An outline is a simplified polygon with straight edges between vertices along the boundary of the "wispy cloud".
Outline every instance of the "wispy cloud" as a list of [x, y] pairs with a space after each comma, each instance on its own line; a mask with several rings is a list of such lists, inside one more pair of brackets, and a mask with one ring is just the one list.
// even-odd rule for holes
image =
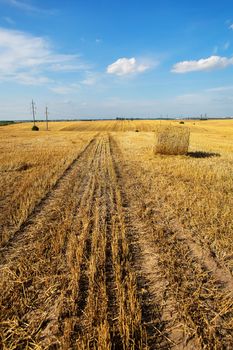
[[57, 13], [57, 10], [53, 9], [46, 9], [38, 7], [29, 2], [22, 1], [18, 0], [0, 0], [1, 3], [4, 3], [12, 7], [14, 7], [25, 12], [32, 13], [42, 14], [47, 15], [53, 15]]
[[137, 73], [142, 73], [151, 68], [152, 66], [151, 64], [142, 62], [137, 62], [139, 61], [135, 59], [137, 58], [131, 57], [133, 58], [120, 58], [116, 61], [108, 66], [107, 69], [107, 73], [109, 74], [113, 74], [119, 76], [125, 76]]
[[81, 84], [88, 86], [92, 86], [96, 84], [99, 79], [100, 81], [102, 77], [101, 74], [95, 72], [87, 71], [85, 73], [86, 77], [81, 82]]
[[230, 42], [228, 41], [224, 43], [223, 48], [224, 50], [228, 50], [228, 49], [230, 46]]
[[227, 41], [225, 42], [220, 45], [218, 45], [214, 46], [213, 51], [213, 56], [217, 56], [218, 53], [222, 51], [227, 51], [229, 48], [231, 44], [230, 41]]
[[179, 62], [177, 63], [173, 66], [171, 71], [175, 73], [184, 73], [198, 71], [209, 71], [209, 70], [225, 68], [228, 66], [233, 65], [233, 59], [232, 57], [230, 58], [218, 56], [211, 56], [209, 57], [204, 59], [185, 61]]
[[[75, 72], [85, 70], [90, 68], [90, 65], [87, 64], [82, 62], [78, 62], [78, 61], [80, 57], [77, 55], [59, 55], [58, 59], [58, 63], [55, 63], [51, 64], [50, 69], [51, 71], [58, 72]], [[65, 63], [69, 60], [69, 56], [71, 62], [75, 60], [76, 58], [77, 62], [71, 63]], [[62, 61], [62, 56], [64, 60], [64, 62], [62, 62]]]
[[7, 23], [11, 25], [15, 25], [15, 21], [10, 17], [6, 17], [8, 16], [4, 17], [3, 16], [3, 20]]
[[71, 72], [81, 71], [88, 68], [88, 66], [80, 60], [79, 55], [60, 54], [54, 51], [48, 41], [42, 37], [36, 37], [26, 33], [2, 28], [0, 28], [0, 49], [1, 53], [0, 58], [0, 81], [13, 80], [19, 83], [37, 85], [45, 84], [51, 81], [47, 75], [50, 72]]
[[215, 45], [213, 49], [213, 53], [215, 56], [218, 52], [219, 48], [216, 44], [216, 47]]
[[38, 73], [40, 72], [34, 72], [36, 73], [32, 74], [25, 72], [21, 72], [23, 73], [18, 73], [14, 75], [8, 79], [6, 80], [11, 80], [16, 82], [20, 84], [27, 85], [32, 85], [36, 86], [43, 85], [47, 85], [54, 82], [53, 81], [53, 80], [47, 77], [40, 74]]
[[229, 27], [229, 29], [233, 30], [233, 24], [230, 24]]
[[224, 92], [231, 91], [233, 90], [233, 86], [221, 86], [217, 87], [211, 88], [204, 90], [207, 92]]
[[95, 41], [97, 45], [98, 44], [100, 44], [104, 41], [102, 39], [98, 38], [97, 37]]
[[55, 93], [61, 95], [69, 95], [77, 91], [79, 88], [80, 87], [79, 84], [75, 84], [75, 83], [73, 84], [61, 85], [57, 85], [50, 87], [50, 90]]

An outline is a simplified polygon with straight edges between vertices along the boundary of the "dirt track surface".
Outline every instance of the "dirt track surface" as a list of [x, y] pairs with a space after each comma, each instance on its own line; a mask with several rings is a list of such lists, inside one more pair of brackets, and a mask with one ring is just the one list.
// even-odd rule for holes
[[156, 201], [150, 200], [150, 189], [138, 174], [143, 173], [143, 169], [134, 169], [125, 160], [118, 142], [115, 137], [105, 132], [93, 138], [79, 155], [8, 243], [1, 251], [0, 279], [1, 311], [1, 344], [3, 349], [176, 349], [233, 349], [232, 300], [232, 292], [233, 280], [229, 270], [218, 261], [208, 249], [204, 249], [198, 239], [185, 229], [178, 220], [169, 218], [169, 212], [164, 213]]

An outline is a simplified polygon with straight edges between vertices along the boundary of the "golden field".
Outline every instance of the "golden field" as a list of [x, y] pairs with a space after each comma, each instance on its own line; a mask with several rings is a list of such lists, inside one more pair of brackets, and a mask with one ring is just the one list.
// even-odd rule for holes
[[178, 121], [121, 120], [113, 121], [51, 122], [47, 132], [44, 123], [38, 123], [40, 132], [32, 132], [30, 123], [0, 126], [0, 247], [0, 349], [107, 349], [123, 350], [140, 349], [233, 349], [233, 343], [233, 169], [233, 120], [185, 121], [191, 132], [188, 155], [155, 155], [156, 131], [160, 125], [180, 125]]

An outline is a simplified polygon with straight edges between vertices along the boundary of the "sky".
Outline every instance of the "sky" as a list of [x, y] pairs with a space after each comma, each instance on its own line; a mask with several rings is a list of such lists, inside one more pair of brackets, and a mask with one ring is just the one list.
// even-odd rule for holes
[[173, 0], [47, 0], [0, 0], [0, 120], [31, 120], [31, 100], [35, 101], [37, 119], [45, 118], [45, 107], [48, 106], [50, 119], [137, 117], [145, 118], [162, 117], [198, 117], [202, 114], [211, 117], [226, 117], [233, 116], [233, 0], [197, 0], [193, 1]]

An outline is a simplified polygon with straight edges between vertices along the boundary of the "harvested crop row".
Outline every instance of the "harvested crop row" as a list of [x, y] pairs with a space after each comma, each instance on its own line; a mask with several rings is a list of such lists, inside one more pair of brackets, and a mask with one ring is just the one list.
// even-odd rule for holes
[[1, 277], [0, 281], [1, 308], [0, 312], [1, 326], [1, 345], [3, 349], [15, 348], [19, 349], [23, 348], [42, 349], [52, 347], [64, 349], [147, 349], [147, 336], [141, 322], [141, 307], [137, 294], [136, 279], [130, 264], [130, 254], [127, 241], [120, 192], [118, 188], [110, 150], [108, 136], [97, 137], [84, 151], [75, 165], [62, 179], [57, 187], [11, 244], [3, 250], [3, 262], [0, 269]]
[[[93, 197], [93, 175], [91, 171], [94, 163], [98, 145], [94, 141], [84, 152], [75, 168], [64, 177], [46, 204], [25, 229], [4, 252], [3, 258], [4, 262], [1, 267], [1, 311], [0, 315], [2, 343], [3, 348], [35, 346], [39, 344], [43, 348], [49, 344], [58, 343], [58, 334], [67, 332], [66, 322], [63, 323], [64, 329], [59, 331], [58, 318], [64, 319], [66, 311], [71, 319], [73, 303], [77, 294], [77, 284], [80, 274], [80, 260], [83, 254], [83, 248], [84, 236], [88, 228], [84, 220], [89, 217], [92, 203], [89, 199]], [[78, 207], [86, 209], [80, 222]], [[89, 207], [84, 199], [89, 201]], [[82, 231], [78, 232], [81, 224]], [[88, 177], [86, 171], [91, 174]]]
[[80, 285], [82, 292], [79, 299], [77, 312], [80, 319], [76, 328], [74, 338], [77, 339], [75, 345], [78, 349], [127, 349], [142, 348], [143, 337], [143, 331], [141, 327], [141, 312], [139, 303], [137, 299], [135, 277], [131, 270], [129, 262], [129, 252], [127, 243], [125, 237], [124, 219], [122, 214], [120, 193], [117, 186], [116, 179], [111, 157], [108, 137], [104, 137], [102, 141], [101, 150], [99, 156], [99, 164], [95, 170], [96, 178], [95, 209], [93, 226], [89, 234], [88, 252], [86, 252], [84, 263], [82, 264], [83, 270], [79, 285]]
[[60, 135], [52, 135], [49, 137], [41, 134], [37, 139], [30, 134], [26, 133], [21, 136], [17, 134], [12, 136], [7, 134], [3, 134], [4, 150], [0, 156], [0, 205], [1, 209], [0, 214], [0, 246], [4, 246], [14, 235], [14, 234], [40, 204], [40, 203], [56, 185], [66, 172], [72, 165], [76, 163], [80, 153], [93, 136], [93, 134], [86, 134], [81, 137], [73, 136], [76, 140], [72, 141], [72, 134], [70, 138], [64, 138]]
[[[221, 269], [214, 271], [214, 257], [207, 265], [206, 258], [198, 254], [199, 243], [188, 229], [188, 223], [184, 224], [174, 213], [166, 201], [162, 204], [158, 197], [169, 194], [156, 188], [156, 169], [150, 167], [129, 150], [132, 160], [124, 145], [114, 141], [126, 138], [116, 135], [109, 141], [108, 135], [102, 134], [94, 139], [81, 154], [45, 199], [28, 219], [11, 242], [2, 249], [2, 264], [0, 268], [0, 310], [1, 330], [0, 347], [5, 350], [12, 349], [101, 349], [129, 350], [182, 348], [189, 349], [232, 349], [232, 299], [229, 280], [221, 278]], [[147, 149], [143, 143], [143, 153]]]
[[[144, 169], [137, 164], [136, 174], [131, 163], [125, 161], [118, 146], [112, 139], [112, 146], [121, 184], [124, 196], [129, 204], [128, 216], [135, 219], [134, 229], [138, 234], [138, 242], [141, 246], [142, 261], [144, 261], [144, 273], [150, 281], [150, 291], [155, 294], [159, 289], [158, 277], [161, 282], [160, 303], [162, 310], [164, 305], [168, 308], [172, 300], [170, 320], [165, 312], [161, 311], [168, 333], [168, 337], [177, 344], [177, 348], [214, 349], [231, 349], [233, 344], [233, 332], [232, 317], [233, 313], [232, 302], [232, 291], [227, 287], [233, 284], [230, 276], [227, 284], [225, 278], [221, 280], [214, 270], [209, 270], [202, 258], [193, 252], [193, 246], [189, 240], [184, 238], [180, 233], [183, 229], [182, 225], [172, 218], [172, 213], [167, 205], [166, 211], [153, 199], [152, 190], [148, 185], [151, 174], [153, 177], [153, 170], [147, 172], [147, 182], [145, 182]], [[150, 256], [150, 264], [146, 260]], [[155, 271], [160, 267], [160, 273]]]

